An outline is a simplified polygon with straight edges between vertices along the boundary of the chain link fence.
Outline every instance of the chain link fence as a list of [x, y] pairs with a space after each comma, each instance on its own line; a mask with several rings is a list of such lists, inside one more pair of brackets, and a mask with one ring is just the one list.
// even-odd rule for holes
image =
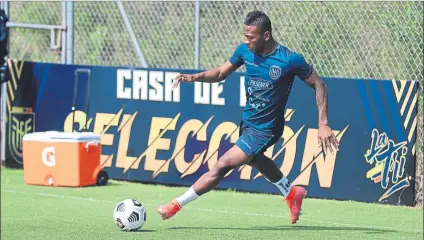
[[[50, 31], [24, 28], [9, 28], [10, 39], [9, 42], [9, 57], [17, 59], [37, 61], [60, 63], [61, 61], [61, 57], [60, 52], [55, 51], [50, 48]], [[10, 13], [9, 22], [30, 23], [53, 25], [62, 25], [62, 2], [39, 2], [35, 3], [21, 2], [10, 2]]]
[[[242, 39], [243, 20], [247, 12], [256, 9], [266, 12], [271, 18], [273, 25], [273, 36], [284, 45], [302, 54], [314, 64], [320, 75], [335, 77], [368, 78], [413, 80], [420, 82], [420, 91], [423, 92], [423, 2], [267, 2], [263, 1], [225, 2], [207, 2], [201, 1], [200, 6], [200, 69], [208, 69], [218, 66], [227, 60]], [[149, 67], [175, 68], [195, 68], [195, 2], [146, 2], [122, 2], [124, 9], [146, 62]], [[141, 66], [140, 60], [117, 2], [74, 2], [74, 64], [129, 66]], [[11, 30], [10, 57], [19, 59], [46, 62], [60, 62], [60, 55], [49, 49], [50, 32], [19, 28]], [[49, 24], [61, 24], [61, 2], [10, 2], [10, 19], [14, 22]], [[423, 95], [419, 95], [417, 159], [417, 182], [416, 187], [418, 204], [422, 204], [423, 184]]]

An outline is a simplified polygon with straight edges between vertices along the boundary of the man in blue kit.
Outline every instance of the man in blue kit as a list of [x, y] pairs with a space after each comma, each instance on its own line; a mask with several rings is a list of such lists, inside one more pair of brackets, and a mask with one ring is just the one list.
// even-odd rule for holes
[[183, 74], [176, 77], [174, 84], [174, 88], [181, 82], [207, 82], [211, 83], [222, 81], [238, 68], [244, 64], [246, 68], [245, 86], [247, 97], [247, 102], [242, 115], [242, 122], [240, 128], [240, 136], [235, 145], [224, 154], [210, 171], [201, 176], [184, 194], [168, 203], [159, 207], [158, 211], [163, 219], [168, 219], [175, 215], [183, 206], [216, 187], [221, 179], [231, 170], [245, 164], [254, 167], [280, 190], [286, 201], [291, 213], [291, 221], [293, 225], [299, 218], [303, 199], [306, 195], [306, 190], [300, 186], [293, 186], [271, 159], [265, 156], [264, 152], [282, 136], [285, 122], [284, 111], [295, 76], [297, 76], [315, 90], [319, 121], [318, 142], [324, 150], [337, 151], [339, 143], [328, 124], [327, 115], [327, 89], [324, 83], [312, 66], [306, 62], [303, 56], [286, 48], [273, 39], [271, 22], [267, 15], [259, 11], [253, 11], [247, 14], [243, 27], [244, 43], [239, 45], [229, 60], [220, 67], [196, 74]]

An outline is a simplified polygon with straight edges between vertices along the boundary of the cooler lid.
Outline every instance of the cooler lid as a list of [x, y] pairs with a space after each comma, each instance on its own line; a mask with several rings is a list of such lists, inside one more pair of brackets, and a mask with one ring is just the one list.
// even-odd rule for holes
[[100, 134], [98, 134], [90, 132], [67, 132], [51, 131], [48, 131], [44, 132], [39, 132], [29, 133], [25, 135], [24, 134], [23, 140], [36, 141], [68, 141], [72, 142], [74, 141], [78, 142], [87, 141], [100, 141]]

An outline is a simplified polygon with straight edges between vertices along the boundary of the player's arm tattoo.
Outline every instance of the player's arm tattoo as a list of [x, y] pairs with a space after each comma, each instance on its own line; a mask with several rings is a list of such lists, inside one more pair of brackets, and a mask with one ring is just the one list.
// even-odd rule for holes
[[326, 86], [322, 79], [320, 77], [314, 69], [313, 71], [309, 77], [308, 77], [304, 80], [306, 84], [315, 89], [316, 99], [318, 109], [319, 117], [319, 124], [322, 125], [320, 124], [328, 125], [328, 91]]

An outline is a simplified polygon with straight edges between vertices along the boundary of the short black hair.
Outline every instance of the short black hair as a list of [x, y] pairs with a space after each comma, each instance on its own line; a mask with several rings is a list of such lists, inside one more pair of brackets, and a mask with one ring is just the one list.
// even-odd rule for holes
[[269, 18], [264, 12], [256, 10], [249, 12], [246, 16], [246, 18], [244, 22], [245, 25], [252, 26], [259, 26], [263, 33], [267, 31], [272, 32], [271, 20]]

